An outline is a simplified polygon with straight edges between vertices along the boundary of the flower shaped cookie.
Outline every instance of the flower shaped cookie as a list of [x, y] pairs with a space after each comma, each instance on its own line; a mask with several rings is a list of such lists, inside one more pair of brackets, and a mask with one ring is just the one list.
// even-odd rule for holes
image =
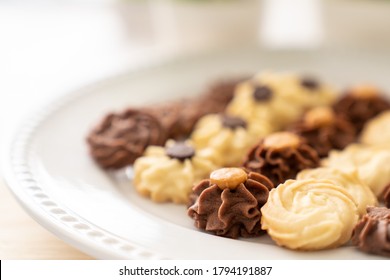
[[199, 228], [220, 236], [233, 238], [244, 237], [253, 237], [263, 234], [260, 223], [261, 214], [260, 209], [268, 199], [269, 190], [274, 187], [269, 179], [257, 173], [251, 172], [247, 173], [243, 169], [237, 168], [223, 168], [214, 171], [210, 176], [210, 179], [204, 180], [194, 187], [191, 197], [191, 204], [188, 210], [188, 215], [195, 220], [195, 226]]
[[352, 197], [346, 189], [342, 188], [327, 180], [305, 179], [307, 180], [289, 180], [270, 191], [269, 198], [266, 204], [261, 208], [262, 216], [262, 228], [266, 230], [271, 237], [278, 245], [297, 250], [318, 250], [337, 247], [342, 245], [349, 241], [351, 237], [353, 229], [358, 219], [357, 208]]
[[156, 202], [173, 202], [186, 204], [193, 185], [203, 179], [208, 177], [211, 171], [218, 167], [204, 154], [195, 150], [191, 144], [180, 142], [168, 142], [166, 148], [154, 146], [149, 147], [143, 156], [137, 159], [134, 165], [134, 178], [133, 182], [136, 189], [139, 193], [150, 198]]

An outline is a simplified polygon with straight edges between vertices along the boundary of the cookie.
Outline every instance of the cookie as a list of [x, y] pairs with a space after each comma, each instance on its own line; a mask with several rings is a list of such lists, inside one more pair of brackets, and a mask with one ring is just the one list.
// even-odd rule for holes
[[360, 137], [360, 142], [365, 144], [372, 145], [390, 145], [390, 110], [387, 110], [375, 117], [370, 120], [365, 124]]
[[350, 144], [348, 147], [341, 151], [331, 151], [328, 158], [323, 159], [321, 163], [322, 166], [335, 168], [345, 172], [352, 172], [356, 170], [360, 178], [365, 184], [369, 186], [377, 198], [381, 198], [383, 192], [385, 188], [390, 182], [390, 148], [375, 146], [370, 146], [359, 144]]
[[390, 103], [384, 96], [380, 89], [372, 85], [366, 84], [362, 84], [350, 88], [346, 92], [334, 105], [335, 112], [347, 120], [355, 126], [355, 130], [359, 133], [361, 132], [364, 126], [367, 121], [373, 118], [382, 112], [390, 109]]
[[191, 197], [191, 204], [188, 210], [188, 214], [195, 222], [196, 227], [216, 235], [232, 238], [247, 237], [253, 237], [258, 236], [264, 233], [260, 223], [261, 215], [260, 208], [264, 205], [268, 198], [269, 190], [273, 188], [272, 182], [264, 176], [253, 172], [247, 172], [239, 168], [222, 168], [211, 173], [210, 179], [204, 180], [194, 187]]
[[382, 207], [368, 207], [367, 213], [356, 225], [353, 232], [352, 240], [352, 244], [358, 247], [358, 249], [364, 252], [374, 254], [390, 257], [390, 209]]
[[277, 132], [263, 138], [259, 144], [253, 147], [244, 159], [243, 167], [251, 171], [260, 173], [269, 178], [275, 186], [285, 182], [288, 179], [295, 178], [298, 172], [304, 169], [317, 167], [320, 161], [317, 153], [313, 148], [306, 144], [302, 138], [290, 132]]
[[309, 169], [301, 171], [297, 176], [297, 180], [312, 179], [316, 179], [329, 180], [334, 184], [347, 190], [352, 197], [358, 209], [359, 216], [366, 214], [366, 210], [367, 206], [376, 206], [378, 203], [376, 197], [368, 186], [362, 182], [359, 176], [357, 171], [349, 172], [343, 172], [339, 170], [331, 168], [316, 168], [314, 169]]
[[155, 202], [171, 202], [184, 204], [188, 203], [189, 194], [194, 183], [196, 183], [209, 176], [210, 172], [218, 167], [206, 156], [197, 150], [189, 143], [169, 141], [165, 147], [150, 146], [146, 151], [144, 155], [136, 160], [134, 164], [134, 178], [133, 183], [137, 191], [141, 194], [149, 198]]
[[123, 112], [119, 113], [108, 114], [90, 133], [87, 138], [87, 143], [89, 144], [90, 152], [93, 158], [102, 168], [109, 169], [118, 169], [133, 164], [136, 159], [141, 156], [146, 148], [150, 145], [163, 145], [166, 140], [166, 132], [160, 121], [152, 115], [142, 110], [129, 108]]
[[261, 73], [253, 78], [244, 82], [237, 86], [235, 95], [232, 101], [226, 109], [229, 114], [240, 116], [249, 122], [254, 122], [258, 120], [265, 120], [269, 121], [276, 131], [282, 129], [293, 122], [297, 121], [304, 111], [317, 106], [328, 105], [332, 103], [334, 99], [334, 92], [313, 79], [303, 78], [294, 75], [279, 73]]
[[292, 125], [289, 130], [305, 139], [307, 143], [315, 149], [320, 157], [326, 157], [331, 150], [336, 149], [340, 150], [344, 148], [349, 144], [355, 141], [356, 133], [352, 124], [345, 120], [336, 116], [332, 109], [328, 107], [317, 107], [306, 112], [301, 120]]
[[214, 150], [220, 166], [239, 166], [242, 162], [244, 157], [251, 147], [258, 142], [260, 138], [270, 133], [271, 130], [268, 123], [248, 124], [244, 119], [227, 115], [212, 114], [214, 115], [207, 115], [200, 119], [195, 128], [191, 136], [191, 140], [198, 149], [210, 148]]
[[270, 191], [269, 197], [267, 203], [261, 208], [262, 216], [262, 227], [277, 244], [295, 250], [306, 250], [311, 251], [338, 247], [344, 244], [350, 240], [353, 229], [358, 219], [357, 208], [351, 196], [346, 189], [342, 188], [327, 180], [305, 179], [307, 180], [289, 180]]

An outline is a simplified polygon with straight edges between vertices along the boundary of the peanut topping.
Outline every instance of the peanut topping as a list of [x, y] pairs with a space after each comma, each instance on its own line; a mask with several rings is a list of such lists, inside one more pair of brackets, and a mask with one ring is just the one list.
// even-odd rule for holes
[[378, 88], [372, 85], [368, 84], [363, 84], [352, 87], [350, 91], [352, 95], [356, 97], [365, 99], [365, 98], [369, 99], [370, 98], [377, 97], [379, 92]]
[[221, 189], [230, 188], [228, 189], [233, 189], [237, 188], [240, 184], [245, 182], [247, 179], [247, 174], [243, 169], [239, 168], [222, 168], [217, 170], [216, 170], [211, 173], [210, 178], [211, 184], [215, 184]]
[[300, 143], [300, 138], [296, 135], [292, 133], [288, 132], [279, 132], [271, 134], [264, 139], [264, 147], [268, 148], [281, 149], [291, 147], [293, 148], [298, 146]]
[[329, 125], [333, 123], [335, 118], [334, 113], [331, 108], [325, 107], [319, 107], [311, 110], [306, 113], [304, 117], [304, 121], [308, 126], [313, 127], [320, 127]]

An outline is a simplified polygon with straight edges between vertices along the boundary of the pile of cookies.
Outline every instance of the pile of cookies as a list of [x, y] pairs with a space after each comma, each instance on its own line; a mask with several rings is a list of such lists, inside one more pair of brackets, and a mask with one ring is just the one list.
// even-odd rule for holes
[[[370, 85], [361, 85], [350, 88], [340, 96], [333, 88], [311, 77], [302, 77], [292, 74], [267, 72], [258, 74], [249, 79], [234, 79], [217, 82], [199, 97], [139, 108], [128, 108], [123, 112], [109, 114], [91, 131], [87, 138], [92, 157], [104, 169], [118, 169], [133, 165], [134, 173], [133, 184], [138, 193], [156, 202], [173, 202], [187, 205], [189, 216], [194, 219], [196, 227], [216, 235], [233, 238], [258, 236], [267, 233], [278, 245], [295, 250], [318, 250], [338, 247], [350, 241], [365, 252], [390, 256], [390, 143], [390, 103], [379, 89]], [[385, 207], [377, 207], [379, 203], [384, 203]]]

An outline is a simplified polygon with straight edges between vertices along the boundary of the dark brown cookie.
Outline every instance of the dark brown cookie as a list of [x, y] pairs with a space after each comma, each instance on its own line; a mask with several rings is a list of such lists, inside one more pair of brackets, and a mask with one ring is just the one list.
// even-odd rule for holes
[[361, 132], [366, 122], [376, 116], [380, 113], [386, 110], [390, 109], [390, 105], [389, 101], [384, 98], [380, 90], [375, 87], [367, 85], [360, 85], [347, 90], [345, 94], [335, 103], [334, 108], [335, 112], [347, 120], [354, 125], [357, 133]]
[[233, 99], [236, 86], [241, 82], [245, 80], [245, 78], [233, 78], [221, 80], [211, 85], [205, 93], [200, 96], [199, 100], [200, 108], [205, 114], [209, 114], [220, 113], [224, 112], [226, 107], [230, 102]]
[[[253, 172], [248, 173], [241, 169], [237, 168], [224, 168], [213, 172], [208, 180], [204, 180], [193, 188], [193, 193], [190, 198], [191, 204], [188, 210], [188, 215], [195, 220], [195, 226], [199, 228], [220, 236], [232, 238], [245, 237], [253, 237], [258, 236], [264, 233], [260, 225], [261, 215], [260, 208], [266, 203], [269, 194], [269, 190], [273, 188], [272, 182], [264, 176]], [[217, 177], [214, 172], [219, 173]]]
[[356, 246], [361, 250], [368, 253], [381, 255], [385, 256], [390, 257], [390, 209], [383, 207], [367, 207], [367, 213], [357, 224], [354, 229], [352, 237], [352, 243]]
[[305, 113], [302, 119], [297, 122], [290, 127], [289, 130], [305, 139], [307, 143], [317, 151], [320, 157], [326, 157], [331, 150], [336, 149], [344, 149], [349, 144], [355, 141], [356, 137], [356, 133], [353, 125], [344, 119], [336, 116], [336, 115], [331, 108], [323, 107], [315, 108]]
[[304, 169], [318, 167], [319, 163], [319, 157], [316, 151], [312, 147], [305, 143], [304, 139], [290, 132], [279, 132], [270, 135], [261, 140], [259, 144], [252, 148], [244, 160], [243, 167], [250, 171], [257, 172], [262, 174], [270, 179], [276, 187], [288, 179], [293, 179], [296, 177], [297, 173]]
[[388, 184], [384, 189], [382, 194], [382, 198], [384, 203], [387, 208], [390, 208], [390, 184]]
[[121, 113], [107, 115], [90, 133], [87, 138], [91, 155], [100, 166], [106, 169], [116, 169], [124, 167], [133, 163], [136, 159], [142, 155], [146, 147], [150, 145], [163, 145], [167, 139], [165, 131], [159, 120], [150, 114], [144, 111], [135, 109], [128, 109]]

